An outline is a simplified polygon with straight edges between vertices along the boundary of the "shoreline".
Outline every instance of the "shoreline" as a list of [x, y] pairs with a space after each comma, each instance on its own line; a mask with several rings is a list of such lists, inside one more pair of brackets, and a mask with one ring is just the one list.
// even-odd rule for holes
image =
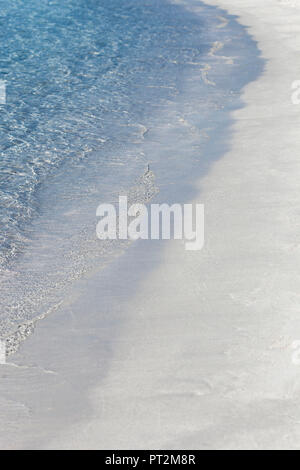
[[[300, 279], [298, 267], [300, 263], [296, 223], [300, 197], [298, 189], [300, 166], [297, 134], [300, 122], [299, 108], [291, 104], [291, 84], [300, 72], [296, 62], [300, 43], [296, 33], [300, 28], [296, 23], [295, 13], [300, 15], [300, 11], [272, 0], [263, 4], [250, 0], [244, 2], [221, 0], [205, 2], [226, 9], [229, 14], [238, 15], [240, 22], [249, 28], [267, 62], [263, 75], [246, 87], [242, 97], [246, 106], [233, 112], [234, 121], [231, 148], [222, 159], [215, 163], [212, 171], [199, 182], [200, 202], [206, 203], [206, 248], [198, 255], [189, 255], [175, 244], [169, 245], [164, 252], [164, 263], [145, 280], [138, 294], [128, 305], [126, 310], [131, 315], [122, 336], [127, 339], [115, 352], [115, 367], [111, 369], [102, 387], [94, 390], [91, 396], [95, 418], [50, 444], [62, 448], [93, 448], [100, 445], [104, 448], [233, 449], [268, 449], [299, 448], [299, 370], [292, 360], [292, 343], [300, 337], [300, 323], [298, 314]], [[134, 312], [140, 312], [138, 325]]]
[[[29, 379], [38, 399], [36, 419], [48, 426], [37, 447], [54, 449], [133, 448], [204, 449], [253, 448], [297, 448], [299, 440], [298, 368], [291, 362], [291, 343], [300, 337], [300, 321], [297, 314], [300, 279], [297, 268], [300, 263], [296, 223], [300, 197], [297, 186], [299, 172], [297, 134], [300, 117], [300, 109], [290, 103], [291, 83], [298, 78], [297, 56], [299, 39], [284, 32], [283, 11], [294, 22], [287, 6], [271, 0], [262, 5], [254, 0], [246, 0], [241, 7], [238, 0], [204, 0], [206, 4], [225, 9], [249, 29], [267, 61], [263, 75], [245, 87], [242, 97], [245, 107], [233, 110], [230, 147], [197, 184], [198, 195], [194, 202], [204, 203], [206, 208], [206, 246], [200, 253], [187, 253], [181, 244], [173, 242], [163, 246], [163, 255], [159, 245], [148, 252], [143, 242], [130, 250], [106, 269], [81, 283], [81, 289], [61, 316], [55, 313], [39, 325], [35, 334], [17, 356], [17, 366], [11, 380], [17, 380], [19, 391], [19, 408], [11, 412], [31, 416], [32, 411], [24, 406], [22, 386]], [[65, 389], [59, 407], [66, 426], [58, 437], [55, 422], [38, 392], [40, 385]], [[63, 375], [58, 383], [47, 354], [56, 350], [56, 361], [70, 365], [69, 350], [74, 354], [74, 369], [66, 385]], [[90, 367], [90, 373], [102, 371], [102, 384], [96, 387], [90, 375], [84, 373], [86, 365], [83, 353], [87, 337], [92, 356], [97, 349], [99, 357]], [[105, 284], [116, 278], [117, 299], [105, 299]], [[84, 386], [91, 390], [88, 403], [81, 404]], [[88, 310], [90, 322], [88, 330], [81, 315]], [[129, 278], [123, 281], [115, 274], [127, 272]], [[77, 370], [83, 371], [80, 379], [87, 382], [78, 384]], [[73, 395], [73, 402], [68, 404], [68, 392]], [[99, 303], [103, 306], [99, 325]], [[78, 415], [79, 422], [74, 425], [74, 417]], [[133, 296], [128, 291], [128, 285], [134, 292]], [[37, 358], [37, 343], [41, 349]]]
[[[191, 199], [195, 193], [193, 183], [196, 177], [208, 171], [212, 160], [219, 158], [223, 149], [214, 149], [212, 157], [202, 159], [203, 147], [213, 132], [212, 127], [215, 120], [226, 138], [225, 126], [229, 126], [227, 104], [239, 107], [238, 98], [228, 95], [228, 69], [237, 67], [226, 62], [226, 69], [222, 70], [222, 63], [214, 55], [213, 41], [218, 38], [218, 45], [223, 45], [226, 29], [215, 30], [221, 23], [214, 8], [208, 7], [203, 9], [203, 24], [200, 16], [195, 22], [195, 14], [187, 11], [184, 7], [171, 5], [175, 23], [183, 12], [180, 28], [194, 22], [193, 36], [189, 40], [198, 62], [188, 63], [187, 59], [176, 61], [176, 67], [183, 72], [179, 83], [174, 77], [174, 89], [159, 93], [162, 97], [156, 103], [145, 101], [147, 119], [139, 121], [145, 124], [131, 124], [124, 128], [124, 155], [118, 155], [118, 149], [107, 149], [108, 154], [101, 157], [101, 146], [98, 152], [92, 152], [86, 162], [81, 164], [67, 162], [42, 185], [37, 196], [39, 215], [27, 229], [26, 244], [13, 264], [1, 273], [2, 298], [0, 304], [0, 337], [7, 340], [7, 351], [15, 351], [18, 346], [32, 331], [37, 321], [57, 309], [70, 293], [72, 283], [98, 268], [99, 264], [107, 265], [110, 259], [126, 250], [126, 243], [104, 243], [100, 246], [94, 236], [96, 223], [95, 212], [100, 202], [115, 202], [120, 192], [137, 192], [136, 202], [143, 202], [146, 196], [140, 181], [148, 162], [154, 170], [157, 177], [162, 202], [174, 199], [182, 201]], [[214, 73], [218, 81], [217, 86], [210, 84], [206, 76]], [[203, 112], [192, 112], [194, 99]], [[193, 90], [183, 93], [185, 79]], [[242, 34], [242, 27], [231, 33], [234, 37]], [[240, 67], [242, 84], [248, 80]], [[139, 131], [132, 143], [130, 137], [135, 133], [137, 127]], [[158, 77], [157, 88], [165, 88], [160, 86], [162, 77]], [[129, 154], [132, 162], [126, 165]], [[218, 93], [225, 93], [221, 101]], [[238, 90], [242, 85], [235, 83]], [[202, 30], [205, 23], [205, 37]], [[177, 47], [181, 52], [181, 42]], [[218, 65], [218, 71], [213, 69]]]

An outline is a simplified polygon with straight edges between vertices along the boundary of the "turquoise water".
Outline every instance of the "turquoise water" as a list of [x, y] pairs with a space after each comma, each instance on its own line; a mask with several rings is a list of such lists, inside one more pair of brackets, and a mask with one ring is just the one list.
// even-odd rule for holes
[[[136, 202], [145, 202], [159, 189], [158, 202], [186, 202], [194, 196], [193, 182], [209, 171], [211, 164], [227, 150], [230, 137], [230, 111], [242, 105], [240, 98], [243, 86], [259, 74], [261, 66], [256, 46], [242, 26], [222, 11], [190, 0], [189, 5], [197, 4], [199, 15], [165, 0], [12, 0], [7, 3], [0, 0], [0, 31], [2, 42], [0, 53], [0, 80], [6, 80], [8, 102], [0, 107], [0, 337], [10, 338], [10, 350], [33, 330], [32, 322], [52, 312], [62, 301], [70, 298], [70, 289], [76, 281], [108, 263], [129, 245], [115, 241], [100, 242], [96, 236], [96, 208], [101, 202], [116, 202], [120, 191], [129, 191]], [[149, 162], [157, 180], [150, 186], [141, 178]]]
[[[198, 59], [209, 46], [203, 40], [201, 19], [161, 0], [11, 0], [7, 2], [0, 1], [0, 36], [2, 45], [0, 53], [0, 79], [5, 80], [7, 87], [7, 102], [0, 110], [0, 259], [3, 263], [11, 256], [22, 251], [26, 225], [39, 211], [37, 192], [49, 174], [55, 172], [62, 164], [72, 166], [80, 159], [88, 163], [90, 152], [97, 152], [99, 160], [99, 177], [101, 177], [101, 162], [110, 157], [112, 146], [125, 146], [127, 141], [132, 141], [140, 129], [133, 127], [151, 113], [151, 103], [156, 102], [162, 97], [171, 98], [181, 81], [185, 64]], [[124, 154], [124, 160], [131, 158]]]

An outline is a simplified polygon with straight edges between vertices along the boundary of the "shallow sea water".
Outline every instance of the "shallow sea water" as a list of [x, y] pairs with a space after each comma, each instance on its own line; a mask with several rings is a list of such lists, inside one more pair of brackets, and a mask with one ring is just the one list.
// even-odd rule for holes
[[[125, 242], [101, 242], [96, 239], [96, 207], [102, 202], [115, 202], [120, 192], [129, 194], [134, 202], [148, 202], [153, 197], [163, 202], [182, 202], [192, 197], [194, 180], [206, 172], [219, 153], [206, 153], [205, 149], [213, 134], [217, 132], [221, 141], [228, 127], [228, 112], [240, 105], [240, 91], [259, 71], [260, 66], [255, 45], [233, 18], [224, 18], [221, 11], [202, 5], [200, 14], [196, 15], [183, 7], [163, 0], [60, 0], [13, 0], [8, 3], [1, 2], [1, 32], [3, 47], [0, 56], [0, 78], [7, 84], [7, 104], [0, 107], [0, 282], [1, 286], [0, 335], [8, 340], [9, 351], [13, 352], [21, 340], [33, 331], [35, 321], [55, 310], [66, 297], [73, 282], [106, 264], [129, 245]], [[144, 175], [148, 162], [153, 173], [149, 180]], [[244, 67], [250, 60], [253, 67]]]

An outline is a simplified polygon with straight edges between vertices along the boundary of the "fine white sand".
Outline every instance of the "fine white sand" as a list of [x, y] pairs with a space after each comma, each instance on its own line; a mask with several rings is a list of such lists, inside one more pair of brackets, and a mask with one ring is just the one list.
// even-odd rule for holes
[[[199, 195], [194, 202], [204, 203], [206, 216], [206, 245], [201, 252], [187, 252], [179, 241], [166, 243], [161, 263], [149, 258], [148, 251], [141, 246], [136, 266], [130, 265], [128, 277], [142, 277], [137, 294], [125, 296], [122, 289], [122, 280], [116, 281], [116, 303], [109, 308], [110, 321], [124, 319], [115, 338], [111, 339], [111, 360], [100, 384], [91, 384], [86, 419], [74, 423], [66, 418], [64, 433], [55, 433], [55, 423], [39, 447], [77, 449], [100, 448], [168, 448], [235, 449], [300, 448], [300, 366], [293, 361], [293, 343], [300, 339], [300, 245], [299, 241], [300, 217], [300, 105], [291, 104], [291, 84], [300, 78], [300, 1], [256, 0], [205, 0], [209, 4], [218, 6], [235, 15], [257, 41], [266, 63], [263, 75], [245, 88], [243, 95], [244, 107], [233, 112], [234, 121], [230, 148], [198, 184]], [[97, 290], [98, 276], [73, 308], [74, 319], [84, 304], [89, 311], [106, 303]], [[49, 326], [38, 328], [34, 340], [29, 340], [29, 346], [49, 336]], [[182, 1], [197, 11], [197, 0]], [[144, 264], [152, 267], [147, 276], [142, 276]], [[110, 324], [103, 336], [110, 335], [115, 326]], [[74, 367], [74, 378], [77, 367], [83, 367], [79, 360]], [[121, 264], [126, 267], [126, 254]], [[73, 388], [80, 387], [74, 379]]]
[[[243, 96], [245, 107], [233, 112], [234, 121], [231, 148], [199, 184], [199, 196], [195, 202], [204, 202], [206, 207], [206, 246], [202, 252], [187, 252], [176, 242], [166, 245], [163, 263], [144, 280], [137, 295], [127, 303], [126, 321], [118, 341], [114, 345], [114, 360], [103, 383], [94, 389], [90, 397], [94, 412], [94, 418], [71, 429], [51, 443], [49, 447], [76, 448], [300, 448], [300, 366], [293, 362], [293, 341], [300, 339], [300, 246], [299, 242], [300, 198], [300, 107], [291, 102], [291, 84], [300, 77], [300, 1], [256, 0], [205, 0], [210, 4], [219, 6], [238, 17], [257, 41], [266, 64], [263, 76], [246, 87]], [[197, 1], [185, 1], [194, 9]]]

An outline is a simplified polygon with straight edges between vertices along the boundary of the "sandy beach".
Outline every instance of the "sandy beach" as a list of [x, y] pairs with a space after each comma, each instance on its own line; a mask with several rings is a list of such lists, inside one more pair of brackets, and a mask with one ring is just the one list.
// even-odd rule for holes
[[[140, 240], [103, 270], [96, 270], [76, 286], [76, 292], [63, 306], [37, 325], [34, 333], [1, 368], [2, 386], [0, 409], [6, 410], [0, 435], [1, 448], [82, 449], [298, 449], [300, 445], [300, 366], [296, 359], [300, 329], [299, 300], [300, 296], [299, 191], [300, 167], [300, 105], [293, 104], [293, 83], [300, 79], [300, 0], [205, 0], [205, 4], [220, 8], [243, 25], [256, 43], [264, 62], [262, 74], [243, 88], [241, 96], [243, 106], [231, 111], [227, 145], [222, 155], [194, 185], [191, 202], [205, 204], [205, 245], [202, 251], [186, 251], [179, 240], [155, 244]], [[198, 0], [172, 0], [197, 14]], [[112, 279], [114, 279], [114, 298], [110, 296]], [[44, 389], [51, 389], [51, 395], [43, 394]]]
[[91, 404], [100, 412], [104, 400], [104, 412], [97, 418], [67, 435], [58, 445], [87, 448], [96, 446], [128, 448], [244, 448], [299, 448], [299, 367], [292, 363], [292, 344], [300, 335], [299, 299], [300, 283], [300, 256], [298, 238], [298, 221], [300, 197], [298, 185], [300, 171], [299, 152], [299, 135], [300, 115], [299, 108], [291, 103], [291, 86], [300, 74], [298, 59], [300, 44], [300, 2], [256, 1], [212, 1], [237, 16], [257, 41], [263, 57], [267, 61], [263, 76], [246, 87], [243, 96], [245, 108], [234, 112], [233, 136], [230, 150], [198, 185], [206, 208], [206, 246], [203, 252], [190, 254], [175, 245], [166, 247], [163, 264], [142, 285], [136, 298], [128, 304], [129, 319], [122, 334], [123, 341], [116, 345], [114, 364], [103, 385], [91, 393]]

